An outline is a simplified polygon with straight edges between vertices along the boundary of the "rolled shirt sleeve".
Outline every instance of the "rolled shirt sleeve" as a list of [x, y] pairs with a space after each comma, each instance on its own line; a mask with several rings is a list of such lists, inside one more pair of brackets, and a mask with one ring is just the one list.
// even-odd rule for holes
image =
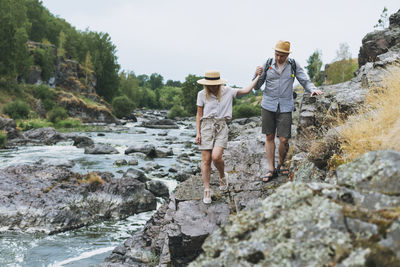
[[304, 70], [296, 61], [296, 77], [299, 82], [305, 90], [307, 92], [311, 94], [313, 91], [317, 89], [314, 84], [313, 84]]

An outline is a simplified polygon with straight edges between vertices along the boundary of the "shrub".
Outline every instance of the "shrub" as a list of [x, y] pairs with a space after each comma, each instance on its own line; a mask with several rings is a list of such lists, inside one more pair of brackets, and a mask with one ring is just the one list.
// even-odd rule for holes
[[168, 114], [168, 118], [185, 117], [187, 117], [189, 115], [188, 112], [183, 109], [180, 105], [176, 104], [170, 109], [170, 110]]
[[238, 118], [245, 118], [249, 117], [260, 116], [261, 112], [261, 109], [259, 105], [254, 105], [251, 103], [244, 103], [242, 104], [238, 104], [233, 106], [233, 111], [232, 111], [234, 120], [235, 119]]
[[38, 86], [37, 86], [34, 91], [34, 97], [40, 99], [42, 102], [46, 110], [51, 110], [55, 105], [56, 94], [52, 91], [51, 90], [49, 86], [43, 84]]
[[31, 120], [23, 120], [18, 122], [18, 127], [22, 128], [21, 129], [21, 130], [26, 131], [31, 129], [35, 129], [52, 126], [52, 123], [45, 120], [39, 119], [35, 119]]
[[30, 108], [29, 104], [23, 101], [19, 101], [17, 100], [6, 105], [3, 109], [3, 113], [7, 114], [9, 116], [14, 119], [21, 119], [28, 118], [29, 112], [30, 112]]
[[82, 126], [82, 124], [80, 120], [76, 118], [68, 118], [70, 119], [61, 120], [56, 123], [56, 127], [59, 128], [77, 128]]
[[65, 109], [61, 107], [54, 107], [49, 113], [49, 121], [51, 121], [53, 123], [57, 123], [57, 121], [65, 119], [68, 117], [67, 113]]
[[135, 106], [134, 104], [127, 96], [123, 95], [124, 96], [115, 97], [112, 102], [112, 106], [114, 110], [115, 114], [118, 118], [121, 118], [125, 116], [130, 114], [135, 108]]
[[7, 141], [7, 132], [5, 131], [0, 131], [0, 148], [4, 148]]

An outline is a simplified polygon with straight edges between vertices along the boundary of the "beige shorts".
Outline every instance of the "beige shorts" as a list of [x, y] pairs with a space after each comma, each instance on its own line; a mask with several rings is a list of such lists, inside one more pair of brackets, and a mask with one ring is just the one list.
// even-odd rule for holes
[[205, 118], [201, 120], [200, 134], [201, 132], [201, 143], [199, 147], [200, 150], [211, 150], [215, 147], [221, 147], [226, 148], [228, 140], [228, 127], [225, 119]]

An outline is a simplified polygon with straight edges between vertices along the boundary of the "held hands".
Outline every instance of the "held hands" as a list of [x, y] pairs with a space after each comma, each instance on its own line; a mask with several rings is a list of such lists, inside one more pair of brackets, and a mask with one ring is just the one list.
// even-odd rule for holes
[[261, 75], [263, 68], [261, 66], [257, 66], [256, 69], [256, 74], [257, 76]]
[[196, 143], [199, 145], [201, 145], [201, 136], [202, 135], [198, 134], [196, 136]]

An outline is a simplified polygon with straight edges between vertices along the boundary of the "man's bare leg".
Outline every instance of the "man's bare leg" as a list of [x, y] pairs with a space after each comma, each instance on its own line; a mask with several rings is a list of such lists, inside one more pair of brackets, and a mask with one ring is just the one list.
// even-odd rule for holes
[[[284, 166], [286, 157], [289, 149], [289, 142], [288, 138], [282, 137], [280, 137], [280, 142], [278, 150], [279, 154], [279, 158], [278, 163], [280, 166]], [[282, 169], [282, 173], [280, 174], [287, 175], [289, 171], [286, 169]]]

